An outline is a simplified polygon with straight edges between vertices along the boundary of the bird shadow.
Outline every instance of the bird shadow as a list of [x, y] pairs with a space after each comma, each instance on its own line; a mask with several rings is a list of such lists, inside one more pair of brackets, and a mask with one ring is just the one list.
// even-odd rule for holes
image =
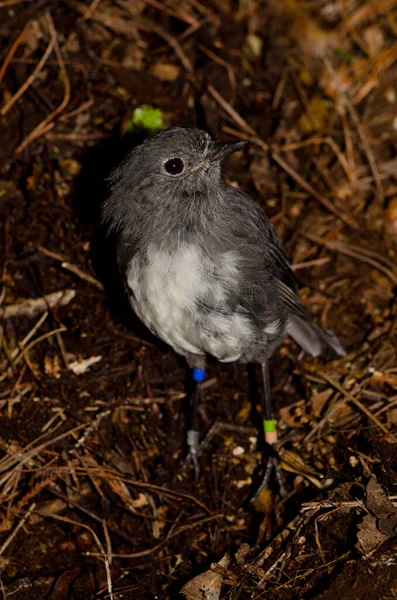
[[147, 341], [153, 342], [155, 338], [131, 310], [118, 270], [116, 255], [116, 236], [107, 232], [106, 227], [101, 222], [101, 211], [103, 203], [109, 195], [108, 179], [113, 170], [123, 161], [132, 150], [146, 139], [147, 134], [141, 133], [127, 133], [122, 139], [117, 131], [100, 143], [90, 148], [80, 157], [81, 169], [75, 183], [75, 193], [74, 208], [91, 241], [90, 256], [97, 277], [104, 286], [110, 311], [116, 318], [126, 325], [140, 337]]

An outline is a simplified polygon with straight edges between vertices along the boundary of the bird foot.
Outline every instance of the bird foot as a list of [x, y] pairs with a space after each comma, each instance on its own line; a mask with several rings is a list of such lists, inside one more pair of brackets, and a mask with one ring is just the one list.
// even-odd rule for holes
[[199, 432], [193, 429], [189, 429], [187, 433], [187, 441], [188, 453], [184, 462], [184, 468], [188, 468], [191, 462], [194, 470], [194, 480], [196, 484], [199, 480], [201, 469], [200, 470], [199, 457], [200, 447], [199, 438]]
[[270, 446], [270, 453], [267, 459], [266, 463], [265, 472], [262, 481], [258, 489], [250, 501], [251, 503], [255, 503], [255, 502], [261, 494], [262, 490], [268, 487], [272, 487], [272, 478], [274, 477], [278, 485], [279, 492], [282, 497], [286, 496], [286, 490], [284, 485], [283, 478], [281, 472], [280, 462], [280, 458], [274, 446]]

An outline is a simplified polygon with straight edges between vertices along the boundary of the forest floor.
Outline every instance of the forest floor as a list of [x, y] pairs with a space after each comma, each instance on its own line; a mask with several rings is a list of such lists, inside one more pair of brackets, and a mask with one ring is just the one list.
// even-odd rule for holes
[[[397, 0], [277, 0], [180, 0], [60, 0], [0, 0], [0, 8], [0, 552], [0, 597], [22, 600], [149, 599], [177, 598], [183, 585], [187, 599], [373, 600], [397, 598], [397, 259]], [[184, 362], [148, 332], [133, 316], [122, 293], [112, 246], [99, 225], [99, 208], [106, 195], [105, 177], [137, 140], [136, 110], [144, 104], [159, 109], [164, 126], [199, 126], [221, 140], [246, 138], [250, 145], [230, 159], [224, 177], [251, 195], [270, 216], [291, 260], [301, 295], [321, 325], [336, 331], [347, 351], [346, 358], [330, 361], [306, 356], [288, 339], [271, 361], [272, 396], [279, 424], [281, 464], [286, 495], [282, 496], [275, 482], [254, 505], [250, 500], [261, 477], [264, 462], [254, 378], [244, 365], [210, 363], [200, 415], [202, 473], [198, 484], [184, 466], [188, 375]]]

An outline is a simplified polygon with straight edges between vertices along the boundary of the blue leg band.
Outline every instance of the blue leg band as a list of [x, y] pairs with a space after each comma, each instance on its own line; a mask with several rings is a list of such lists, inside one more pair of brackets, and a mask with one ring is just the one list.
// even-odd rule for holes
[[205, 378], [206, 373], [206, 369], [205, 368], [203, 369], [194, 368], [193, 371], [192, 376], [194, 381], [199, 382], [203, 382]]

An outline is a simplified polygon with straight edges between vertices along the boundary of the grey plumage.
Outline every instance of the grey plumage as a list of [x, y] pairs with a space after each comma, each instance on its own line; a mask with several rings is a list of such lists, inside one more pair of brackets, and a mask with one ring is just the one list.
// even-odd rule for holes
[[329, 352], [335, 356], [344, 356], [344, 351], [335, 334], [314, 324], [309, 312], [295, 291], [293, 275], [274, 228], [260, 207], [244, 193], [221, 181], [221, 160], [244, 144], [238, 142], [218, 144], [206, 133], [197, 129], [172, 128], [155, 134], [134, 150], [110, 177], [110, 194], [103, 208], [103, 220], [118, 237], [118, 263], [133, 309], [150, 330], [194, 364], [190, 358], [211, 354], [221, 361], [264, 362], [287, 334], [292, 336], [304, 350], [316, 356], [323, 352]]

